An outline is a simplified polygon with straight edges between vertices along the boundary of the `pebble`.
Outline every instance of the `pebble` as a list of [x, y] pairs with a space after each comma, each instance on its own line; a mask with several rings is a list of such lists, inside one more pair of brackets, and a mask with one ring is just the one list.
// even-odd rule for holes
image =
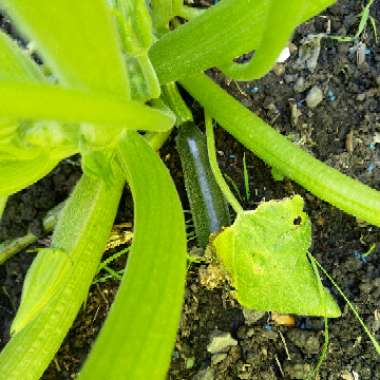
[[304, 91], [305, 89], [305, 82], [304, 77], [299, 77], [296, 82], [293, 88], [295, 92], [300, 93]]
[[300, 329], [292, 329], [287, 334], [287, 338], [295, 345], [301, 349], [307, 354], [318, 354], [320, 350], [320, 342], [317, 334], [313, 332], [298, 330]]
[[218, 353], [213, 355], [212, 354], [211, 363], [213, 365], [215, 365], [223, 361], [227, 356], [227, 354], [225, 353]]
[[265, 314], [265, 312], [256, 311], [251, 309], [243, 308], [243, 313], [246, 323], [246, 324], [250, 325], [255, 323], [262, 318]]
[[284, 371], [287, 376], [291, 379], [298, 380], [304, 380], [309, 374], [312, 368], [310, 364], [306, 363], [295, 363], [285, 362], [284, 367]]
[[207, 347], [207, 351], [212, 354], [216, 353], [220, 353], [228, 351], [229, 347], [234, 346], [236, 346], [238, 343], [235, 339], [234, 340], [229, 332], [219, 332], [212, 337], [210, 342]]
[[306, 99], [306, 103], [309, 108], [315, 108], [321, 103], [323, 99], [323, 95], [322, 91], [319, 86], [315, 86], [311, 88], [307, 95]]
[[357, 95], [357, 99], [359, 102], [363, 102], [365, 100], [366, 96], [366, 94], [364, 93], [360, 93], [362, 94]]
[[285, 72], [285, 65], [281, 63], [276, 63], [278, 64], [275, 64], [273, 68], [273, 72], [278, 76], [282, 76]]
[[201, 370], [200, 371], [196, 373], [192, 379], [193, 380], [214, 380], [214, 375], [215, 377], [214, 370], [215, 369], [209, 368]]

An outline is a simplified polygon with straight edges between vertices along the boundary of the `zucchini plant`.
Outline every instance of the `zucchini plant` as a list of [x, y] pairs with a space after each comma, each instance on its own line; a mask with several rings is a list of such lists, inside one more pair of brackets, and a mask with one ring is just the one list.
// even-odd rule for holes
[[[12, 337], [0, 355], [0, 380], [38, 379], [53, 358], [85, 299], [98, 265], [114, 220], [124, 183], [130, 187], [134, 201], [134, 238], [126, 269], [118, 292], [107, 319], [77, 379], [164, 379], [170, 360], [183, 301], [186, 266], [186, 233], [182, 207], [169, 172], [156, 153], [172, 132], [178, 130], [177, 141], [186, 173], [192, 160], [192, 177], [187, 185], [195, 221], [207, 209], [216, 211], [214, 222], [197, 227], [199, 244], [206, 245], [210, 233], [229, 223], [225, 201], [208, 165], [203, 138], [192, 123], [192, 117], [176, 87], [176, 81], [229, 133], [272, 167], [331, 204], [369, 223], [380, 226], [380, 193], [334, 170], [294, 145], [225, 92], [203, 72], [215, 66], [231, 78], [249, 80], [260, 77], [270, 70], [295, 27], [332, 4], [334, 0], [223, 0], [205, 10], [186, 5], [180, 0], [54, 0], [0, 0], [0, 6], [39, 58], [38, 63], [9, 35], [0, 31], [0, 216], [8, 197], [45, 176], [62, 160], [74, 154], [80, 153], [83, 175], [65, 205], [53, 234], [51, 247], [40, 251], [27, 274], [19, 308], [11, 329]], [[242, 249], [256, 249], [259, 241], [275, 230], [282, 231], [290, 242], [282, 259], [282, 265], [301, 257], [300, 269], [307, 272], [307, 281], [314, 281], [305, 255], [310, 243], [310, 224], [302, 209], [303, 201], [299, 197], [263, 207], [271, 212], [263, 215], [262, 209], [248, 215], [256, 224], [248, 228], [256, 237], [232, 248], [233, 256]], [[263, 280], [246, 271], [253, 256], [245, 254], [232, 266], [227, 234], [247, 234], [242, 210], [237, 209], [237, 221], [214, 241], [221, 260], [235, 283], [239, 284], [237, 299], [252, 307], [277, 311], [278, 303], [267, 304], [264, 292], [259, 301], [251, 302], [251, 296]], [[310, 289], [319, 302], [297, 309], [283, 309], [306, 314], [336, 317], [340, 313], [328, 292], [320, 291], [317, 283], [311, 283]], [[251, 51], [256, 53], [244, 64], [235, 63], [234, 58]], [[216, 204], [207, 197], [193, 202], [193, 197], [209, 191]], [[269, 230], [260, 229], [261, 218], [270, 218]], [[288, 249], [293, 245], [302, 251], [295, 258]], [[186, 142], [191, 141], [201, 153], [197, 157]], [[299, 213], [303, 219], [300, 225], [290, 223]], [[298, 273], [288, 281], [305, 281]], [[276, 281], [270, 281], [271, 291], [276, 292]]]

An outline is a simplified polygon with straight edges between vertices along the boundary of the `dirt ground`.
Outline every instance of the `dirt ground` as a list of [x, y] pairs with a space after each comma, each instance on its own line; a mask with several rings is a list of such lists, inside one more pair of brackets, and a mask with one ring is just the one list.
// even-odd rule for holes
[[[380, 191], [380, 47], [370, 23], [358, 42], [342, 42], [320, 35], [327, 32], [342, 36], [355, 34], [363, 2], [355, 0], [340, 0], [334, 7], [298, 28], [290, 46], [291, 57], [261, 80], [247, 83], [228, 82], [216, 70], [209, 73], [233, 95], [285, 135], [323, 161]], [[323, 342], [323, 319], [296, 317], [293, 326], [279, 325], [270, 314], [252, 314], [244, 310], [228, 296], [225, 286], [211, 291], [200, 285], [200, 275], [206, 264], [193, 264], [188, 271], [186, 296], [180, 328], [168, 378], [172, 380], [305, 379], [317, 362]], [[313, 253], [357, 308], [372, 333], [380, 339], [380, 229], [363, 223], [323, 202], [290, 181], [275, 181], [268, 167], [219, 128], [217, 135], [220, 165], [237, 188], [240, 199], [245, 208], [254, 208], [263, 200], [277, 199], [299, 193], [305, 198], [307, 211], [313, 223]], [[330, 343], [328, 353], [319, 373], [320, 380], [380, 380], [380, 361], [368, 338], [335, 289], [325, 280], [343, 310], [343, 317], [329, 322]], [[63, 163], [42, 181], [11, 198], [0, 226], [0, 241], [20, 235], [28, 229], [41, 234], [41, 219], [48, 210], [65, 198], [80, 175], [78, 162], [74, 159]], [[72, 379], [80, 367], [106, 315], [118, 286], [117, 281], [109, 280], [93, 286], [88, 300], [56, 357], [42, 379]], [[8, 331], [18, 303], [24, 275], [33, 258], [33, 253], [22, 252], [0, 267], [0, 349], [9, 338]], [[177, 154], [170, 140], [161, 152], [174, 176], [186, 209], [187, 203]], [[127, 192], [119, 209], [118, 222], [131, 221], [130, 196]], [[210, 353], [207, 348], [217, 337], [224, 337], [224, 346], [216, 353]], [[249, 175], [249, 197], [245, 190], [242, 161], [245, 153]], [[375, 20], [380, 20], [380, 1], [376, 0], [370, 12]], [[308, 95], [316, 86], [323, 91], [311, 99]], [[125, 264], [122, 259], [115, 263], [117, 270]], [[47, 244], [44, 236], [38, 244]], [[375, 249], [366, 257], [371, 246]]]

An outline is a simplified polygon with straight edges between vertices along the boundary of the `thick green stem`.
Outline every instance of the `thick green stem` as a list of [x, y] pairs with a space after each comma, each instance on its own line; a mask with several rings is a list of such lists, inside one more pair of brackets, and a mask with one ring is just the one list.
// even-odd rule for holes
[[[273, 11], [283, 7], [283, 2], [276, 0], [223, 0], [182, 26], [162, 36], [158, 42], [152, 46], [149, 54], [161, 84], [177, 80], [207, 69], [211, 67], [230, 64], [235, 57], [259, 48], [262, 42], [270, 43], [263, 46], [270, 54], [268, 67], [273, 64], [280, 51], [275, 41], [286, 41], [290, 36], [291, 25], [284, 28], [282, 24], [278, 22], [278, 18], [273, 18]], [[333, 3], [335, 0], [288, 0], [287, 3], [303, 11], [293, 23], [294, 29], [297, 22], [301, 23]], [[268, 31], [268, 35], [276, 37], [274, 41], [269, 39], [263, 40], [264, 33]]]
[[[123, 180], [116, 180], [112, 188], [107, 187], [104, 182], [84, 175], [74, 190], [63, 211], [52, 240], [52, 247], [63, 249], [69, 257], [72, 264], [71, 269], [61, 280], [59, 291], [52, 295], [47, 305], [41, 309], [40, 313], [13, 336], [0, 355], [0, 380], [34, 380], [39, 378], [54, 356], [73, 322], [86, 296], [98, 266], [112, 226], [121, 194]], [[38, 255], [45, 255], [44, 251]]]
[[380, 193], [356, 180], [351, 178], [328, 166], [292, 143], [288, 139], [277, 132], [257, 116], [242, 106], [239, 102], [229, 95], [204, 74], [197, 74], [181, 81], [181, 83], [192, 96], [199, 101], [206, 110], [222, 127], [263, 160], [289, 178], [297, 182], [315, 195], [348, 213], [377, 226], [380, 226]]

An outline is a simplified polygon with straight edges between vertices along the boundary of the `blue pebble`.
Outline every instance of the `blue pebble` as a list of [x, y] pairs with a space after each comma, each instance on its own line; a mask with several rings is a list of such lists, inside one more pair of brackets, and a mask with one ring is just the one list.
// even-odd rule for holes
[[367, 168], [368, 173], [369, 173], [371, 174], [374, 170], [376, 167], [376, 165], [372, 163], [370, 163]]
[[360, 262], [363, 263], [367, 263], [367, 259], [363, 254], [358, 251], [355, 250], [352, 255], [354, 255], [352, 256]]
[[371, 150], [375, 150], [376, 146], [376, 144], [374, 143], [370, 143], [369, 145], [368, 143], [368, 148]]
[[331, 89], [330, 88], [327, 92], [327, 97], [329, 101], [334, 102], [336, 99], [336, 97]]
[[250, 94], [255, 94], [259, 92], [259, 88], [256, 86], [252, 86], [254, 87], [250, 87], [248, 90]]

